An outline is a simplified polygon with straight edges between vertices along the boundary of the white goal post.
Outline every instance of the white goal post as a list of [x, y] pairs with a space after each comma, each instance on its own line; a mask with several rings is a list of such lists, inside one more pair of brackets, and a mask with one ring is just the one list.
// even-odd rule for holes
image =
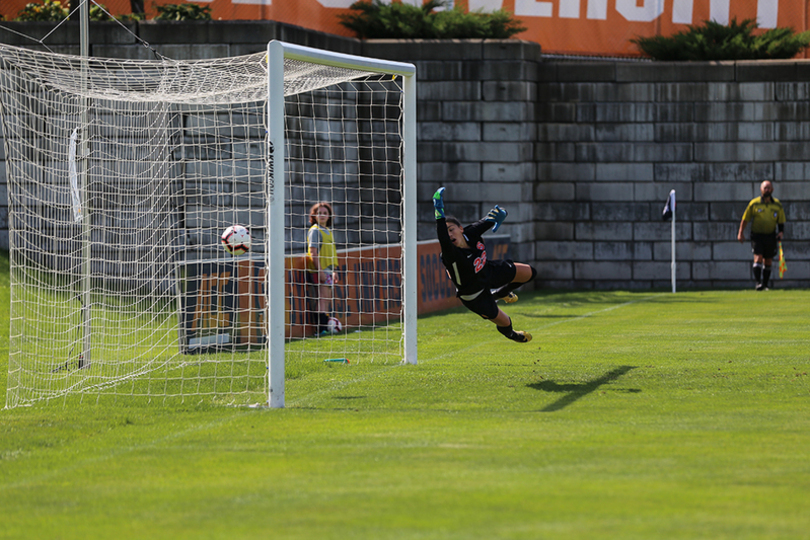
[[[402, 76], [402, 146], [401, 150], [402, 184], [401, 234], [402, 246], [403, 328], [403, 362], [415, 364], [417, 360], [416, 321], [417, 288], [416, 223], [416, 102], [415, 69], [412, 65], [331, 53], [272, 40], [268, 45], [268, 114], [270, 155], [268, 169], [268, 184], [272, 191], [268, 197], [268, 253], [274, 253], [284, 245], [284, 192], [272, 189], [275, 178], [285, 178], [285, 123], [274, 119], [285, 118], [285, 66], [288, 61], [319, 65], [344, 70]], [[284, 361], [285, 316], [283, 304], [269, 302], [268, 307], [270, 346], [268, 352], [269, 380], [269, 407], [280, 407], [284, 405], [285, 366]], [[269, 261], [267, 276], [270, 299], [283, 297], [285, 267], [277, 261]], [[366, 212], [361, 201], [359, 208], [361, 214]]]
[[[219, 404], [285, 406], [285, 375], [334, 368], [333, 362], [417, 363], [416, 148], [415, 67], [408, 64], [335, 53], [274, 41], [262, 52], [239, 57], [195, 61], [98, 59], [41, 52], [0, 44], [0, 103], [9, 194], [9, 234], [11, 265], [11, 327], [6, 408], [52, 400], [116, 400], [124, 396], [152, 401], [187, 400]], [[311, 207], [327, 201], [333, 209], [331, 229], [336, 249], [335, 281], [326, 298], [308, 270], [306, 256]], [[220, 235], [236, 223], [249, 229], [253, 245], [248, 253], [234, 257], [222, 249]], [[324, 311], [331, 317], [327, 333], [317, 319]]]

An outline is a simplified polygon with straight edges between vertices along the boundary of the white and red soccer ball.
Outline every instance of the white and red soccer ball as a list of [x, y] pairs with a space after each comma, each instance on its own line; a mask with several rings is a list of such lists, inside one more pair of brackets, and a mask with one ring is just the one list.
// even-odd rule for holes
[[221, 241], [224, 248], [229, 254], [236, 256], [241, 255], [249, 251], [251, 246], [251, 237], [247, 228], [241, 225], [234, 225], [227, 228], [223, 233], [221, 237]]
[[327, 324], [327, 329], [330, 334], [336, 334], [342, 331], [342, 324], [338, 318], [334, 317], [329, 317]]

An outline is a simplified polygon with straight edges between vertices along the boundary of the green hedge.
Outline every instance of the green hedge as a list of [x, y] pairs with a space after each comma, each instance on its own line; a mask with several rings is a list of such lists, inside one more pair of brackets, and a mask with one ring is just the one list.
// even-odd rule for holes
[[757, 35], [753, 32], [758, 26], [753, 19], [747, 19], [738, 24], [735, 19], [727, 26], [708, 20], [701, 26], [690, 26], [689, 30], [669, 36], [657, 36], [630, 40], [646, 55], [656, 60], [669, 61], [709, 61], [732, 60], [784, 59], [793, 58], [810, 44], [810, 31], [797, 34], [790, 28], [775, 28]]
[[355, 32], [360, 39], [476, 39], [506, 39], [526, 30], [512, 14], [504, 10], [498, 10], [491, 13], [485, 13], [478, 11], [466, 12], [459, 8], [441, 10], [446, 6], [445, 0], [430, 0], [420, 7], [402, 3], [385, 4], [378, 0], [363, 0], [353, 3], [350, 8], [354, 13], [339, 16], [342, 25]]

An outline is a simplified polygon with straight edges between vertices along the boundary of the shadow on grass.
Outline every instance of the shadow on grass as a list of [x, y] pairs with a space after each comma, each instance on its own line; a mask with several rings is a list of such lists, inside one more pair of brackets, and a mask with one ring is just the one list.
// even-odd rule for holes
[[[529, 384], [527, 386], [534, 389], [546, 392], [553, 392], [566, 393], [561, 398], [545, 407], [539, 412], [552, 412], [560, 410], [572, 404], [583, 397], [595, 391], [600, 387], [617, 379], [636, 367], [634, 366], [621, 366], [594, 380], [583, 383], [569, 384], [559, 384], [553, 381], [545, 381]], [[640, 390], [632, 390], [632, 392], [640, 392]]]

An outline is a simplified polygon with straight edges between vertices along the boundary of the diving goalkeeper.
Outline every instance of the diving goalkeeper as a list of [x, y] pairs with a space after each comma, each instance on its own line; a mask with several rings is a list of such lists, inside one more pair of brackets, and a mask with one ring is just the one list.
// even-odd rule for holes
[[441, 186], [433, 196], [438, 238], [441, 246], [441, 258], [464, 306], [473, 312], [494, 323], [501, 334], [514, 341], [524, 343], [531, 341], [532, 335], [524, 331], [513, 331], [511, 318], [497, 306], [496, 300], [502, 298], [507, 303], [514, 303], [518, 299], [513, 290], [535, 279], [537, 272], [530, 265], [509, 260], [488, 260], [482, 235], [490, 229], [496, 232], [507, 215], [507, 211], [496, 205], [486, 217], [466, 227], [462, 227], [458, 219], [445, 216], [443, 196], [445, 188]]

